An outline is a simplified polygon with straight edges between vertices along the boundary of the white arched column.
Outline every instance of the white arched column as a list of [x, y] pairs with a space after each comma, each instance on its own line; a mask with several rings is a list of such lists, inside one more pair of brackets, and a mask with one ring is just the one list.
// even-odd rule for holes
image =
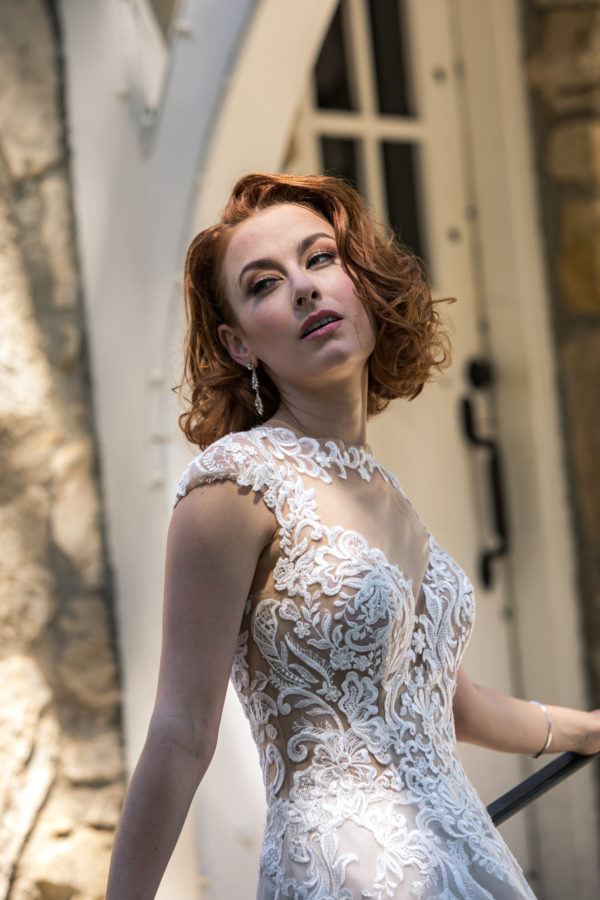
[[194, 232], [214, 221], [217, 213], [224, 205], [234, 180], [241, 174], [251, 171], [277, 172], [281, 166], [300, 102], [331, 18], [337, 4], [336, 0], [305, 0], [301, 3], [283, 3], [279, 0], [262, 0], [256, 8], [229, 83], [224, 91], [221, 111], [214, 130], [205, 166], [200, 173], [201, 188], [192, 221]]

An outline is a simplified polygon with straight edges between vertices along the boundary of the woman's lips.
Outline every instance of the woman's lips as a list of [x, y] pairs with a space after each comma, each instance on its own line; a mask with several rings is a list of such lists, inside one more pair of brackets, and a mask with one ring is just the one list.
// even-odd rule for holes
[[315, 339], [326, 335], [335, 330], [342, 322], [341, 318], [334, 321], [331, 321], [319, 328], [310, 332], [310, 333], [305, 335], [302, 339], [307, 340]]
[[320, 309], [310, 314], [303, 323], [300, 329], [299, 336], [302, 339], [308, 338], [313, 334], [320, 336], [327, 333], [324, 329], [334, 322], [327, 322], [322, 326], [313, 331], [314, 327], [328, 319], [335, 320], [335, 323], [339, 322], [342, 318], [338, 313], [333, 310], [327, 309]]

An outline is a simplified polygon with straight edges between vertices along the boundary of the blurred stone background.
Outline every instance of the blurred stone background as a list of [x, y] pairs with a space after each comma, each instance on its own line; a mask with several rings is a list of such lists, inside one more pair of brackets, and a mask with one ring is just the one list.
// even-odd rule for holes
[[0, 896], [23, 900], [64, 900], [103, 897], [108, 860], [124, 786], [119, 720], [119, 687], [110, 608], [110, 574], [104, 550], [91, 398], [70, 188], [68, 147], [62, 94], [60, 44], [53, 8], [40, 0], [3, 0], [0, 7], [0, 489]]

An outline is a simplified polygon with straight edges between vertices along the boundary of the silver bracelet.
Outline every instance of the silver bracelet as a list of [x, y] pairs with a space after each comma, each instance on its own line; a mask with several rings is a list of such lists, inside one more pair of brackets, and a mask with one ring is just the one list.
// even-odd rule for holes
[[546, 717], [548, 728], [546, 739], [544, 744], [540, 751], [534, 754], [529, 754], [531, 758], [537, 759], [546, 752], [550, 746], [552, 735], [552, 721], [549, 713], [545, 705], [535, 700], [530, 700], [529, 703], [539, 706], [544, 713]]

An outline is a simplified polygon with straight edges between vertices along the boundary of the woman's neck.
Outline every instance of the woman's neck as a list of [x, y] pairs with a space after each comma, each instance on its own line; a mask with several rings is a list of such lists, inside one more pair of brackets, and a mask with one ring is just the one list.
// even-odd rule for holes
[[360, 373], [354, 372], [350, 378], [340, 378], [336, 382], [318, 385], [278, 385], [280, 397], [280, 405], [269, 423], [284, 425], [301, 436], [338, 439], [347, 445], [360, 446], [367, 444], [366, 433], [368, 390], [368, 369], [366, 365]]
[[342, 397], [335, 402], [307, 402], [304, 397], [299, 403], [286, 398], [282, 400], [274, 416], [270, 419], [268, 424], [287, 426], [299, 435], [320, 438], [333, 438], [341, 440], [344, 444], [361, 446], [366, 444], [366, 403], [344, 403]]

